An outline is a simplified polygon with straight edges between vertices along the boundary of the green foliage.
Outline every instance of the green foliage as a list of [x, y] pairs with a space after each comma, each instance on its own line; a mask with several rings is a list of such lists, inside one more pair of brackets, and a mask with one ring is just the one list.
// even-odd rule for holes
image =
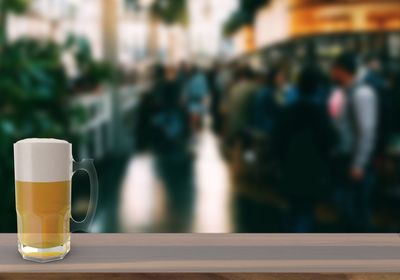
[[187, 14], [187, 0], [156, 0], [151, 9], [152, 14], [167, 24], [173, 24], [177, 23], [182, 24], [186, 24], [188, 15]]
[[231, 35], [240, 29], [244, 25], [252, 24], [256, 15], [258, 9], [270, 1], [264, 0], [241, 0], [239, 6], [238, 10], [233, 13], [227, 21], [224, 26], [224, 34], [227, 36]]
[[30, 0], [0, 0], [0, 11], [3, 13], [8, 13], [10, 12], [18, 14], [25, 12], [29, 5]]
[[59, 109], [65, 107], [64, 103], [67, 92], [67, 82], [63, 67], [61, 60], [61, 48], [52, 42], [42, 42], [29, 39], [23, 39], [14, 43], [6, 45], [1, 51], [0, 72], [0, 92], [2, 93], [0, 99], [0, 111], [2, 115], [11, 117], [15, 131], [15, 137], [20, 138], [34, 136], [38, 137], [55, 136], [62, 136], [63, 133], [61, 127], [66, 121], [66, 115]]
[[[188, 20], [187, 7], [187, 2], [190, 0], [154, 0], [154, 3], [150, 6], [150, 11], [153, 16], [158, 19], [169, 25], [176, 24], [183, 24], [183, 25], [187, 24]], [[136, 10], [138, 11], [142, 8], [140, 4], [140, 0], [124, 0], [127, 9]]]
[[69, 36], [65, 45], [65, 49], [71, 49], [73, 50], [79, 73], [79, 76], [74, 86], [80, 89], [88, 91], [103, 83], [103, 82], [110, 81], [113, 77], [113, 69], [111, 65], [105, 62], [97, 61], [94, 60], [91, 48], [89, 43], [87, 39], [82, 37], [70, 35], [72, 36]]
[[29, 6], [30, 2], [29, 0], [0, 0], [0, 47], [5, 43], [6, 37], [7, 24], [6, 17], [8, 13], [11, 13], [20, 14], [26, 11]]
[[[0, 176], [3, 188], [0, 205], [0, 213], [15, 213], [13, 186], [13, 143], [23, 138], [36, 137], [53, 137], [69, 140], [68, 125], [67, 96], [68, 92], [66, 76], [61, 61], [61, 48], [54, 43], [27, 39], [23, 39], [13, 43], [5, 44], [0, 50], [0, 169]], [[1, 233], [2, 228], [9, 229], [15, 225], [15, 217], [11, 215], [5, 215], [0, 228]]]
[[256, 13], [259, 8], [266, 4], [267, 1], [265, 0], [241, 0], [240, 3], [240, 8], [248, 13], [254, 18], [254, 17]]
[[225, 24], [224, 27], [224, 34], [227, 36], [234, 34], [237, 31], [243, 26], [251, 23], [252, 22], [252, 18], [250, 14], [242, 10], [237, 10], [239, 11], [234, 12]]

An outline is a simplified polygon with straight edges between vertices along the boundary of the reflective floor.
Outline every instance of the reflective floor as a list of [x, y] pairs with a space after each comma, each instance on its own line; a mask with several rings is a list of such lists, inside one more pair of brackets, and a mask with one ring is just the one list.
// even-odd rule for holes
[[[259, 166], [248, 164], [248, 170], [258, 170], [259, 175], [252, 172], [250, 176], [239, 176], [231, 158], [228, 162], [222, 156], [219, 140], [209, 129], [204, 129], [191, 144], [189, 150], [183, 147], [158, 153], [127, 153], [97, 164], [100, 186], [99, 204], [95, 219], [89, 231], [94, 232], [127, 232], [182, 233], [186, 232], [213, 233], [231, 232], [254, 233], [270, 233], [293, 232], [289, 222], [294, 218], [287, 200], [279, 194]], [[385, 203], [376, 203], [376, 209], [372, 217], [375, 225], [373, 232], [396, 232], [399, 225], [397, 200], [391, 194], [392, 200], [376, 198], [377, 201], [385, 201]], [[314, 212], [315, 220], [312, 232], [350, 232], [341, 223], [337, 210], [330, 204], [323, 201], [316, 205]], [[78, 219], [83, 217], [86, 211], [88, 191], [86, 174], [74, 176], [74, 181], [73, 196], [73, 216]]]
[[[218, 140], [211, 131], [206, 129], [198, 135], [193, 151], [187, 152], [178, 150], [170, 153], [156, 154], [149, 153], [134, 155], [128, 161], [119, 187], [115, 188], [110, 188], [103, 183], [107, 190], [103, 189], [100, 200], [100, 206], [91, 230], [95, 232], [227, 232], [233, 231], [232, 224], [231, 197], [232, 189], [227, 164], [221, 157]], [[118, 176], [113, 177], [115, 182]], [[112, 169], [118, 169], [115, 165]], [[113, 183], [113, 187], [117, 185]]]

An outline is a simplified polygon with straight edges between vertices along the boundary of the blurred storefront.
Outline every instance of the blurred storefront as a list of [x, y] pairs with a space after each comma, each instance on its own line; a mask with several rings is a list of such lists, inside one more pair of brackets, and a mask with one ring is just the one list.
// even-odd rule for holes
[[[256, 49], [261, 49], [303, 38], [318, 37], [328, 35], [343, 34], [345, 38], [347, 34], [371, 34], [377, 32], [381, 34], [388, 33], [393, 33], [400, 30], [400, 6], [398, 1], [388, 0], [375, 1], [365, 0], [342, 0], [332, 1], [298, 0], [273, 0], [267, 2], [262, 8], [257, 11], [253, 26], [247, 26], [246, 36], [244, 36], [244, 29], [239, 29], [233, 37], [235, 57], [251, 53]], [[392, 42], [397, 41], [390, 35], [387, 39]], [[247, 42], [255, 40], [255, 48]], [[250, 34], [254, 34], [254, 39], [249, 39]]]
[[358, 1], [350, 0], [328, 1], [318, 1], [292, 0], [290, 4], [290, 33], [292, 37], [324, 33], [343, 32], [358, 32], [393, 31], [400, 30], [400, 6], [398, 1], [386, 0], [374, 1], [368, 0]]
[[248, 25], [249, 26], [243, 26], [239, 31], [234, 34], [233, 39], [234, 45], [235, 47], [233, 56], [238, 56], [245, 53], [251, 52], [256, 50], [256, 45], [253, 27]]
[[254, 28], [255, 30], [255, 39], [257, 48], [261, 48], [267, 46], [280, 42], [287, 40], [290, 36], [290, 12], [289, 1], [285, 0], [281, 1], [273, 1], [268, 5], [259, 10], [256, 16]]

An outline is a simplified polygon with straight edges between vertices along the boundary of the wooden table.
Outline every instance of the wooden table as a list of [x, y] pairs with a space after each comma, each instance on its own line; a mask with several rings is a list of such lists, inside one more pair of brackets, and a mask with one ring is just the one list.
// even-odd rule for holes
[[[400, 271], [400, 236], [396, 234], [375, 234], [363, 235], [333, 234], [295, 235], [281, 234], [277, 235], [259, 234], [73, 234], [71, 252], [64, 260], [45, 264], [39, 264], [23, 260], [18, 253], [16, 246], [17, 238], [15, 234], [1, 234], [0, 240], [0, 279], [5, 276], [15, 279], [25, 279], [27, 273], [35, 272], [29, 279], [52, 279], [62, 273], [66, 277], [88, 279], [108, 277], [118, 279], [253, 279], [376, 279], [373, 274], [364, 274], [370, 272], [381, 273], [378, 279], [400, 279], [400, 274], [390, 274]], [[175, 273], [187, 273], [183, 275]]]

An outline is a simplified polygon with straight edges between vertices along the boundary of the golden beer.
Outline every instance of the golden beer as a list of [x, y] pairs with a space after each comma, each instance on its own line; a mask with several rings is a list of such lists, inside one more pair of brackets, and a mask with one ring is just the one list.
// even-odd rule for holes
[[19, 231], [18, 236], [22, 245], [37, 248], [51, 248], [64, 245], [69, 241], [70, 236], [71, 196], [70, 181], [60, 182], [26, 182], [16, 181], [16, 204], [17, 218]]

